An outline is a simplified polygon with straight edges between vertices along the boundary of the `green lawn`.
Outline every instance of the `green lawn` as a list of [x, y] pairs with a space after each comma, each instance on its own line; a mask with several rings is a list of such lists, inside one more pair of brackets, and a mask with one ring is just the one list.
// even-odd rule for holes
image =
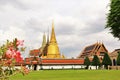
[[23, 74], [19, 74], [11, 77], [10, 80], [120, 80], [119, 77], [120, 79], [120, 70], [44, 70], [40, 71], [33, 71], [28, 74], [29, 75], [23, 76], [21, 75]]

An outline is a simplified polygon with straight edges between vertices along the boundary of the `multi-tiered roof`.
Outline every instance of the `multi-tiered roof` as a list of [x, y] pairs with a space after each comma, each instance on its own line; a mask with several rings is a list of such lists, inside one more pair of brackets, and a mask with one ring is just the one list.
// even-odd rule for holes
[[97, 43], [99, 42], [96, 43], [85, 47], [81, 53], [78, 58], [84, 58], [88, 56], [89, 57], [93, 57], [94, 55], [98, 55], [98, 57], [103, 57], [104, 55], [104, 53], [108, 53], [108, 51], [104, 45], [103, 43]]

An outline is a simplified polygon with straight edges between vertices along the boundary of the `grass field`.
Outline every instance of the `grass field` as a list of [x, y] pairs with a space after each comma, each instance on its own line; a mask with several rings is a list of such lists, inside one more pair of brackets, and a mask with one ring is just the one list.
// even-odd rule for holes
[[119, 77], [120, 79], [120, 70], [44, 70], [42, 71], [33, 71], [28, 74], [29, 75], [23, 76], [21, 75], [23, 74], [18, 74], [14, 76], [11, 77], [10, 80], [120, 80]]

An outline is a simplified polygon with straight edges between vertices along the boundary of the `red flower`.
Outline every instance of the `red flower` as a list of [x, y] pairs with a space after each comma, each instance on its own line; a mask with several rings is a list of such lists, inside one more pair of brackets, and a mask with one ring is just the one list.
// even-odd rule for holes
[[22, 59], [20, 51], [10, 50], [11, 49], [7, 50], [6, 54], [6, 58], [9, 59], [15, 59], [17, 63], [18, 62], [19, 62], [23, 60], [23, 57]]
[[18, 51], [16, 51], [16, 55], [14, 57], [17, 63], [18, 62], [19, 62], [23, 60], [22, 56], [21, 58], [21, 53]]

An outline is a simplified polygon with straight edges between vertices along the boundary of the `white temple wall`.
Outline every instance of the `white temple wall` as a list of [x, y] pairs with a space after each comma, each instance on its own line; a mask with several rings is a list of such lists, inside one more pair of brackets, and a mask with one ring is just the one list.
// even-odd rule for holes
[[[96, 66], [89, 66], [88, 70], [89, 69], [96, 70]], [[100, 66], [97, 66], [97, 70], [99, 67]]]
[[85, 66], [81, 65], [46, 65], [41, 67], [43, 68], [41, 69], [76, 69], [85, 68]]
[[38, 64], [36, 70], [39, 71], [40, 70], [40, 66]]

